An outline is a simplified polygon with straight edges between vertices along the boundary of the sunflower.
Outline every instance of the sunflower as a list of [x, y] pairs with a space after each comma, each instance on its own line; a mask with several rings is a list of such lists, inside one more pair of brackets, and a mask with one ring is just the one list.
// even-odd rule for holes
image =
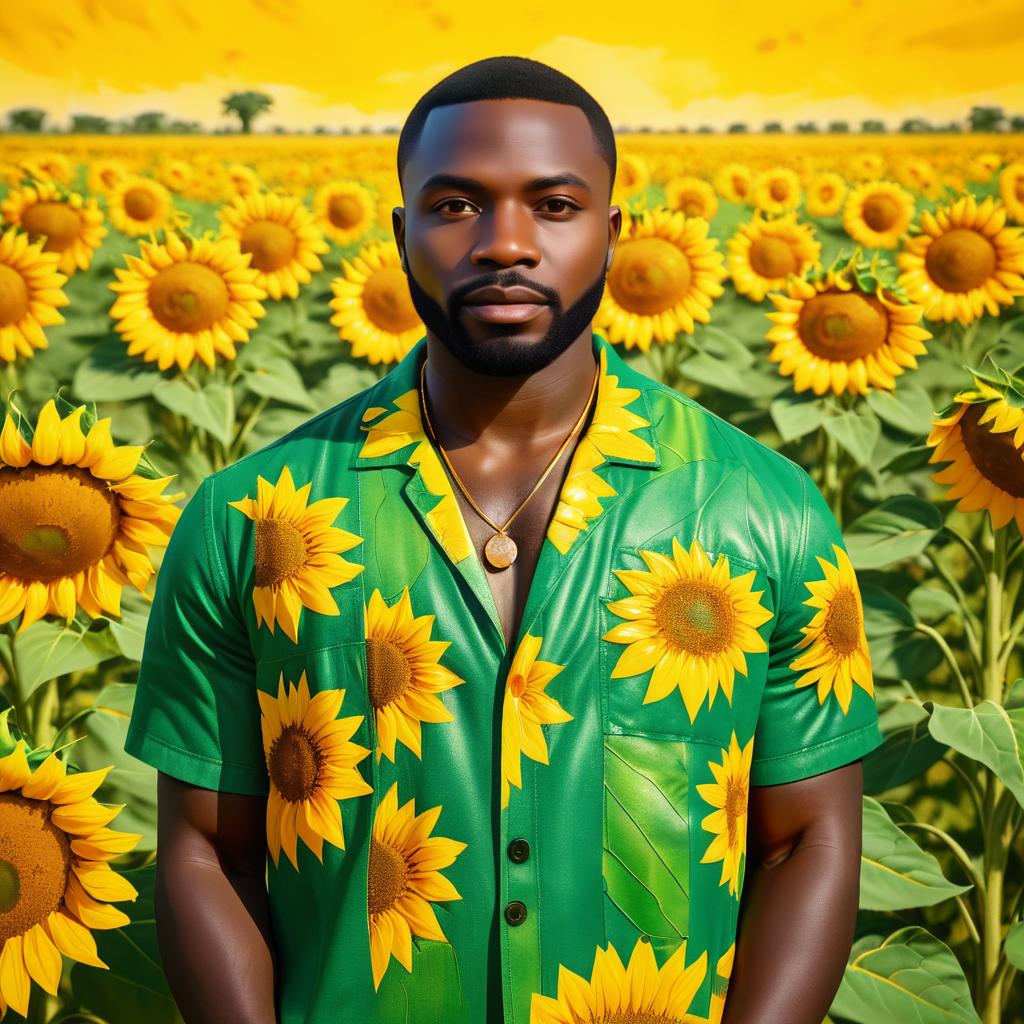
[[583, 978], [560, 964], [558, 972], [558, 992], [556, 998], [534, 993], [531, 1001], [530, 1024], [670, 1024], [706, 1024], [705, 1018], [689, 1013], [691, 1004], [705, 977], [708, 955], [706, 950], [690, 965], [686, 967], [687, 939], [683, 941], [659, 969], [650, 940], [642, 934], [635, 943], [628, 966], [624, 966], [613, 944], [609, 942], [606, 949], [597, 946], [590, 980]]
[[366, 657], [369, 698], [375, 710], [376, 731], [379, 741], [375, 752], [378, 763], [383, 752], [394, 763], [396, 741], [400, 741], [421, 759], [421, 722], [435, 723], [452, 721], [454, 717], [437, 694], [461, 684], [465, 681], [438, 663], [451, 642], [430, 639], [435, 615], [413, 616], [407, 586], [398, 601], [389, 607], [378, 590], [374, 589], [365, 611], [366, 633]]
[[[187, 161], [179, 158], [166, 156], [161, 161], [156, 172], [156, 177], [159, 182], [172, 192], [183, 194], [187, 191], [194, 175], [193, 165]], [[147, 182], [151, 179], [143, 179]]]
[[1005, 226], [1007, 210], [991, 196], [978, 203], [973, 195], [965, 195], [951, 205], [938, 208], [935, 213], [923, 212], [920, 218], [921, 234], [909, 238], [896, 259], [902, 272], [898, 281], [912, 300], [923, 304], [928, 319], [948, 321], [955, 319], [965, 325], [981, 317], [985, 311], [994, 316], [999, 316], [1001, 306], [1012, 306], [1016, 298], [1024, 293], [1024, 228]]
[[817, 217], [827, 217], [836, 215], [842, 206], [843, 200], [847, 190], [846, 184], [842, 176], [834, 172], [825, 172], [815, 176], [807, 188], [806, 202], [806, 210], [809, 215]]
[[801, 630], [805, 635], [795, 649], [810, 648], [791, 662], [789, 668], [804, 671], [794, 684], [799, 688], [817, 684], [818, 703], [823, 705], [830, 692], [836, 696], [844, 715], [848, 712], [855, 683], [873, 697], [874, 692], [870, 656], [864, 626], [862, 600], [853, 567], [845, 550], [833, 542], [835, 564], [816, 554], [816, 558], [824, 577], [804, 582], [811, 596], [802, 603], [818, 610]]
[[650, 184], [651, 176], [650, 169], [643, 157], [632, 153], [627, 153], [619, 155], [613, 191], [612, 203], [617, 204], [625, 201], [643, 191]]
[[170, 192], [160, 182], [142, 175], [132, 174], [127, 176], [112, 189], [107, 200], [107, 215], [113, 226], [126, 235], [135, 237], [157, 231], [170, 223], [174, 207]]
[[431, 940], [447, 942], [431, 903], [462, 899], [461, 895], [441, 870], [450, 866], [467, 847], [466, 843], [446, 837], [431, 835], [442, 811], [441, 804], [416, 814], [414, 797], [399, 808], [396, 782], [391, 785], [376, 811], [372, 833], [367, 875], [367, 896], [373, 983], [377, 990], [392, 956], [411, 974], [412, 970], [411, 934]]
[[905, 302], [879, 283], [872, 291], [849, 272], [857, 266], [852, 260], [837, 269], [835, 264], [824, 273], [806, 279], [791, 277], [785, 293], [769, 294], [776, 309], [765, 314], [774, 323], [766, 338], [774, 344], [768, 359], [779, 364], [779, 373], [794, 377], [794, 388], [798, 393], [810, 389], [820, 396], [830, 390], [838, 395], [845, 392], [867, 394], [870, 388], [893, 390], [896, 377], [917, 366], [916, 356], [926, 354], [925, 340], [933, 336], [920, 325], [924, 307]]
[[235, 342], [248, 342], [248, 332], [266, 312], [260, 302], [267, 294], [256, 282], [260, 272], [249, 265], [250, 255], [240, 253], [236, 239], [184, 238], [169, 231], [164, 245], [140, 241], [141, 258], [128, 254], [124, 257], [130, 269], [114, 268], [118, 280], [108, 286], [119, 294], [109, 313], [116, 321], [115, 328], [129, 344], [128, 355], [142, 354], [145, 362], [156, 362], [162, 371], [176, 364], [185, 371], [197, 356], [206, 366], [214, 367], [217, 353], [232, 361], [236, 356]]
[[717, 240], [708, 237], [709, 223], [701, 218], [688, 218], [682, 212], [659, 209], [632, 215], [623, 210], [624, 225], [614, 255], [600, 306], [593, 322], [596, 329], [607, 330], [607, 340], [647, 352], [655, 339], [662, 346], [673, 340], [679, 332], [694, 333], [695, 322], [708, 323], [714, 299], [723, 293], [724, 266]]
[[50, 181], [57, 182], [66, 186], [71, 184], [76, 175], [76, 166], [66, 154], [52, 151], [35, 152], [21, 160], [21, 166], [28, 177], [41, 181]]
[[754, 178], [753, 191], [753, 200], [756, 207], [770, 214], [780, 214], [795, 209], [800, 202], [801, 192], [799, 177], [792, 169], [784, 167], [772, 167], [761, 172]]
[[603, 509], [598, 499], [616, 496], [616, 490], [596, 473], [596, 469], [604, 463], [607, 456], [624, 457], [637, 462], [655, 462], [656, 454], [647, 441], [633, 433], [636, 429], [649, 426], [649, 421], [626, 408], [640, 396], [637, 389], [619, 387], [618, 376], [607, 373], [607, 351], [602, 348], [600, 354], [598, 387], [591, 422], [573, 454], [563, 487], [547, 531], [547, 537], [561, 554], [565, 554], [582, 531], [588, 529], [588, 521], [600, 515]]
[[504, 691], [502, 724], [501, 779], [501, 809], [509, 805], [511, 784], [521, 789], [521, 755], [543, 764], [548, 764], [548, 751], [542, 725], [565, 722], [573, 719], [555, 699], [545, 692], [546, 685], [564, 668], [552, 662], [538, 660], [543, 638], [526, 634], [520, 643], [510, 667]]
[[1017, 160], [1007, 165], [1000, 173], [998, 181], [1000, 195], [1010, 218], [1018, 224], [1024, 224], [1024, 161]]
[[926, 443], [934, 449], [928, 461], [952, 463], [931, 476], [934, 482], [951, 485], [946, 500], [958, 499], [956, 508], [967, 513], [987, 509], [993, 529], [999, 529], [1013, 519], [1024, 535], [1024, 410], [1020, 409], [1016, 388], [995, 388], [975, 372], [973, 389], [965, 389], [954, 396], [955, 407], [934, 420]]
[[729, 893], [739, 898], [740, 860], [746, 855], [747, 818], [750, 772], [754, 741], [753, 737], [741, 748], [733, 731], [728, 749], [721, 749], [722, 761], [708, 760], [708, 766], [715, 779], [714, 783], [699, 784], [695, 787], [704, 800], [717, 809], [702, 819], [702, 828], [714, 835], [700, 863], [722, 862], [720, 885], [728, 884]]
[[36, 349], [46, 349], [49, 343], [42, 328], [65, 322], [57, 307], [68, 305], [69, 300], [61, 288], [68, 278], [57, 269], [60, 257], [57, 253], [44, 252], [41, 242], [31, 243], [27, 235], [11, 226], [0, 237], [0, 364], [14, 362], [19, 355], [31, 357]]
[[716, 975], [713, 982], [709, 1012], [706, 1024], [721, 1024], [724, 1013], [727, 991], [735, 960], [735, 940], [718, 960], [716, 966]]
[[967, 169], [968, 175], [972, 181], [982, 183], [988, 182], [1003, 163], [999, 153], [988, 152], [978, 154], [969, 162]]
[[731, 202], [744, 204], [749, 202], [753, 195], [753, 173], [746, 165], [732, 162], [726, 164], [719, 168], [715, 175], [714, 185], [719, 195]]
[[736, 671], [748, 674], [744, 655], [767, 651], [767, 644], [756, 630], [773, 616], [759, 601], [763, 591], [751, 590], [756, 575], [754, 570], [735, 577], [730, 575], [728, 556], [721, 552], [713, 568], [699, 540], [695, 536], [688, 551], [673, 537], [671, 558], [656, 551], [638, 551], [649, 570], [613, 570], [632, 596], [609, 603], [609, 611], [626, 620], [605, 633], [604, 639], [629, 646], [621, 654], [610, 676], [615, 679], [651, 672], [643, 704], [660, 701], [678, 688], [692, 723], [706, 699], [711, 708], [720, 685], [731, 705]]
[[868, 248], [895, 248], [908, 229], [915, 210], [915, 201], [913, 195], [893, 182], [881, 181], [872, 181], [860, 185], [852, 190], [846, 202], [843, 217], [844, 228], [855, 241]]
[[884, 159], [878, 152], [863, 152], [855, 155], [850, 162], [850, 177], [855, 181], [875, 180], [881, 177], [885, 166]]
[[400, 186], [397, 182], [389, 181], [380, 188], [377, 197], [377, 225], [390, 234], [393, 229], [393, 208], [402, 207], [404, 202]]
[[227, 503], [254, 521], [254, 576], [253, 599], [258, 629], [265, 621], [272, 635], [278, 622], [293, 642], [298, 643], [299, 618], [304, 607], [321, 614], [335, 616], [341, 613], [328, 589], [350, 581], [365, 567], [345, 560], [339, 554], [363, 542], [361, 538], [332, 524], [349, 499], [340, 497], [324, 498], [307, 505], [312, 483], [307, 483], [296, 491], [289, 468], [285, 464], [275, 485], [257, 475], [257, 498], [247, 497]]
[[712, 186], [705, 180], [692, 176], [681, 176], [670, 179], [665, 186], [666, 204], [670, 210], [680, 210], [688, 217], [700, 217], [708, 221], [713, 219], [718, 209], [718, 199]]
[[31, 443], [27, 442], [9, 413], [0, 432], [0, 505], [4, 510], [0, 528], [0, 624], [22, 614], [18, 634], [43, 615], [56, 614], [71, 623], [78, 605], [89, 617], [120, 616], [121, 587], [132, 584], [150, 601], [145, 589], [154, 571], [146, 546], [165, 547], [182, 510], [171, 503], [185, 494], [161, 495], [173, 476], [151, 479], [134, 474], [144, 446], [114, 446], [108, 417], [96, 421], [85, 435], [79, 423], [86, 406], [81, 405], [62, 419], [52, 398], [41, 409]]
[[110, 192], [131, 173], [123, 161], [112, 157], [106, 157], [90, 161], [88, 166], [87, 189], [90, 193], [104, 195]]
[[909, 158], [897, 164], [894, 176], [899, 183], [929, 197], [933, 194], [938, 183], [938, 175], [933, 165], [928, 161], [922, 158]]
[[65, 763], [53, 752], [32, 771], [26, 758], [27, 744], [20, 739], [12, 752], [0, 759], [0, 889], [3, 909], [0, 922], [0, 1018], [9, 1007], [27, 1017], [32, 980], [52, 996], [57, 994], [62, 972], [62, 954], [82, 964], [110, 969], [99, 957], [92, 931], [130, 925], [130, 918], [110, 902], [135, 901], [139, 893], [130, 882], [111, 867], [109, 861], [133, 848], [142, 836], [106, 827], [125, 805], [105, 806], [92, 796], [113, 767], [67, 774]]
[[424, 333], [424, 327], [412, 302], [407, 278], [401, 267], [400, 257], [394, 242], [367, 245], [352, 261], [342, 260], [343, 277], [334, 278], [331, 283], [333, 297], [328, 304], [334, 312], [329, 322], [339, 328], [339, 337], [352, 344], [352, 356], [366, 358], [372, 365], [393, 363], [402, 359]]
[[77, 270], [86, 270], [91, 264], [94, 252], [108, 233], [107, 228], [103, 226], [103, 216], [94, 197], [84, 200], [80, 194], [67, 192], [52, 182], [36, 182], [31, 185], [10, 191], [0, 205], [0, 211], [7, 223], [22, 227], [33, 241], [45, 240], [44, 251], [59, 253], [58, 269], [69, 277]]
[[218, 210], [223, 236], [237, 240], [242, 253], [252, 253], [250, 266], [259, 271], [254, 283], [266, 291], [271, 299], [297, 298], [300, 284], [310, 283], [311, 272], [322, 270], [323, 265], [317, 254], [327, 253], [329, 247], [314, 223], [312, 216], [299, 199], [271, 193], [237, 195], [232, 202]]
[[821, 244], [815, 239], [813, 225], [798, 222], [796, 211], [767, 221], [758, 210], [750, 221], [742, 224], [727, 244], [727, 266], [737, 292], [756, 302], [762, 301], [768, 291], [784, 287], [790, 274], [801, 275], [820, 259]]
[[224, 169], [233, 191], [233, 197], [246, 196], [258, 194], [262, 186], [259, 176], [251, 167], [245, 164], [233, 162]]
[[345, 849], [342, 816], [338, 801], [371, 793], [373, 788], [362, 777], [356, 764], [370, 754], [370, 749], [350, 741], [365, 717], [361, 714], [338, 719], [346, 691], [342, 689], [323, 690], [310, 697], [305, 671], [301, 672], [298, 687], [289, 681], [286, 691], [284, 675], [280, 675], [277, 696], [257, 690], [261, 713], [262, 740], [270, 784], [266, 810], [267, 842], [276, 867], [282, 849], [297, 871], [297, 839], [301, 839], [322, 864], [324, 839], [341, 850]]
[[314, 194], [313, 211], [320, 229], [338, 244], [344, 246], [357, 241], [371, 228], [376, 218], [376, 206], [373, 192], [358, 182], [349, 180], [329, 183], [319, 187]]

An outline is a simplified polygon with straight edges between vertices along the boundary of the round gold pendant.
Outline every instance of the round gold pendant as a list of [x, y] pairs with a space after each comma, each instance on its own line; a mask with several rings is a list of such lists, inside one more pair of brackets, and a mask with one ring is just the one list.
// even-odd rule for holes
[[518, 553], [516, 544], [507, 534], [495, 533], [485, 544], [484, 553], [490, 565], [497, 569], [505, 569], [513, 563]]

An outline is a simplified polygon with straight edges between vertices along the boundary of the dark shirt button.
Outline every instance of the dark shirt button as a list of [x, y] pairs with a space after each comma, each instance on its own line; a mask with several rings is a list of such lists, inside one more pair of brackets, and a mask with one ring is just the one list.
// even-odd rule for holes
[[530, 852], [530, 846], [528, 841], [523, 838], [516, 838], [509, 843], [507, 850], [509, 858], [516, 863], [522, 863], [528, 859]]
[[509, 902], [505, 909], [504, 914], [506, 920], [511, 926], [516, 926], [522, 923], [525, 919], [527, 915], [527, 907], [522, 901], [516, 900]]

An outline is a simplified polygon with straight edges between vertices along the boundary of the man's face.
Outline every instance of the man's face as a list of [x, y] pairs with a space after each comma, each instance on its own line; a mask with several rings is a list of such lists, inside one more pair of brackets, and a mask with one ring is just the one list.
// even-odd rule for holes
[[[404, 207], [393, 211], [394, 228], [399, 250], [403, 253], [413, 303], [428, 331], [470, 370], [495, 377], [532, 374], [550, 363], [587, 330], [599, 306], [611, 254], [622, 224], [619, 207], [609, 207], [610, 169], [601, 156], [585, 113], [572, 105], [517, 99], [477, 101], [433, 109], [403, 174]], [[474, 291], [493, 286], [506, 291], [514, 286], [523, 293], [472, 295]]]

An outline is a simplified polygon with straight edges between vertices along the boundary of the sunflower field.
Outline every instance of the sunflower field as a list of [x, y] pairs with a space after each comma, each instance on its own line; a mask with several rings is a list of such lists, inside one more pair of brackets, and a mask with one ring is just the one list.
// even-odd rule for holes
[[[828, 1019], [856, 1024], [1024, 1021], [1024, 279], [1024, 140], [1014, 135], [733, 136], [621, 135], [615, 196], [625, 220], [594, 327], [638, 366], [808, 468], [841, 524], [858, 579], [885, 744], [866, 758], [860, 915], [851, 957]], [[5, 136], [0, 142], [0, 961], [0, 1017], [42, 1024], [159, 1024], [181, 1020], [162, 973], [154, 919], [156, 771], [122, 751], [150, 604], [167, 541], [198, 482], [376, 381], [423, 335], [392, 236], [391, 209], [399, 204], [394, 138]], [[837, 657], [856, 623], [824, 623]]]

